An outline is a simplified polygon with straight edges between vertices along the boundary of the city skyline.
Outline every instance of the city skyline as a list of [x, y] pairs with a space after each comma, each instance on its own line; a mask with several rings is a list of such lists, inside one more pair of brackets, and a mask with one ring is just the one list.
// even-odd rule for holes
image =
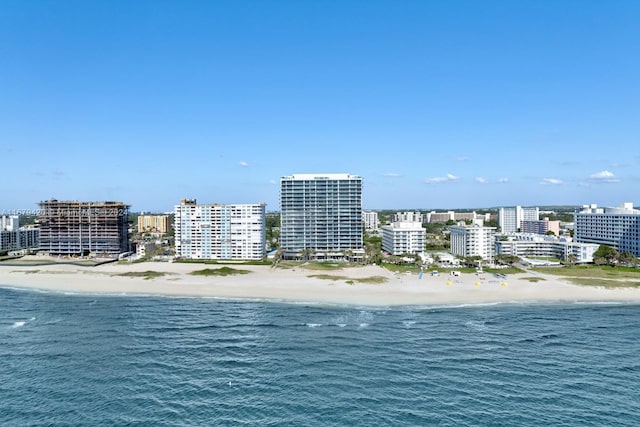
[[382, 209], [568, 205], [617, 206], [629, 200], [638, 206], [640, 151], [640, 88], [638, 55], [640, 2], [560, 2], [513, 3], [505, 1], [442, 3], [411, 1], [399, 5], [390, 1], [348, 2], [325, 5], [288, 1], [261, 3], [214, 2], [164, 3], [29, 2], [5, 1], [0, 22], [0, 45], [4, 59], [0, 72], [0, 154], [5, 175], [13, 180], [2, 193], [2, 209], [35, 209], [44, 200], [118, 200], [132, 205], [132, 211], [167, 212], [183, 197], [226, 204], [266, 202], [268, 211], [279, 210], [279, 179], [290, 174], [348, 173], [363, 177], [363, 209]]

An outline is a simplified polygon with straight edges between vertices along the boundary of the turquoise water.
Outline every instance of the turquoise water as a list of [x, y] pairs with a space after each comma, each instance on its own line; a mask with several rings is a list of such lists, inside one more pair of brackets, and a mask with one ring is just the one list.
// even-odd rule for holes
[[303, 426], [391, 425], [490, 426], [640, 426], [640, 306], [628, 304], [501, 305], [460, 307], [377, 308], [228, 301], [209, 299], [69, 295], [0, 288], [0, 426], [52, 426], [122, 425], [141, 426], [280, 425]]

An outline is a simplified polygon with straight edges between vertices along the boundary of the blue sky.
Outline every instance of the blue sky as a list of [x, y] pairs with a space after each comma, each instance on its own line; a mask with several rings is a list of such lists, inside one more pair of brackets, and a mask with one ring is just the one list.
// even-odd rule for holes
[[209, 203], [268, 203], [268, 210], [278, 210], [279, 177], [297, 173], [352, 173], [364, 177], [364, 209], [485, 207], [507, 205], [586, 204], [617, 205], [627, 200], [640, 205], [640, 1], [323, 1], [40, 1], [4, 0], [0, 14], [0, 161], [4, 184], [0, 196], [0, 209], [33, 209], [41, 199], [118, 200], [131, 204], [134, 211], [168, 211], [185, 196]]

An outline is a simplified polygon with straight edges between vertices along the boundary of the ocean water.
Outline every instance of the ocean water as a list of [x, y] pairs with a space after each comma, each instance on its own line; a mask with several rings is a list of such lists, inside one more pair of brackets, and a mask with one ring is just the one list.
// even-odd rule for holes
[[70, 295], [0, 288], [0, 426], [254, 426], [392, 426], [640, 426], [640, 306], [629, 304], [551, 304], [386, 308], [348, 307], [256, 301], [223, 301], [213, 299]]

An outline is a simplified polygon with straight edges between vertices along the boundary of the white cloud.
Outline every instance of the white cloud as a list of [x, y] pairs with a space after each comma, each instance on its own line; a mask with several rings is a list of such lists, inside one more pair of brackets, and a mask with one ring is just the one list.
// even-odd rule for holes
[[272, 179], [273, 180], [269, 180], [269, 183], [272, 185], [276, 185], [277, 183], [276, 181]]
[[562, 180], [554, 178], [544, 178], [540, 183], [540, 184], [545, 185], [561, 185], [565, 183]]
[[246, 162], [244, 161], [240, 161], [242, 162], [239, 162], [239, 165], [242, 167], [247, 167], [250, 165]]
[[475, 180], [477, 183], [484, 184], [488, 183], [488, 180], [482, 177], [476, 177]]
[[606, 170], [604, 171], [598, 172], [589, 176], [589, 180], [595, 182], [609, 183], [613, 183], [620, 182], [620, 179], [616, 178], [614, 174]]
[[459, 162], [464, 162], [469, 160], [470, 158], [467, 156], [460, 156], [455, 159], [455, 160]]
[[451, 174], [448, 174], [444, 177], [435, 177], [424, 179], [425, 183], [430, 184], [453, 182], [458, 181], [460, 178]]
[[388, 177], [400, 177], [403, 175], [396, 173], [386, 173], [384, 174], [383, 175], [383, 176]]
[[504, 178], [499, 178], [497, 181], [498, 183], [503, 184], [509, 183], [509, 178], [503, 177]]

